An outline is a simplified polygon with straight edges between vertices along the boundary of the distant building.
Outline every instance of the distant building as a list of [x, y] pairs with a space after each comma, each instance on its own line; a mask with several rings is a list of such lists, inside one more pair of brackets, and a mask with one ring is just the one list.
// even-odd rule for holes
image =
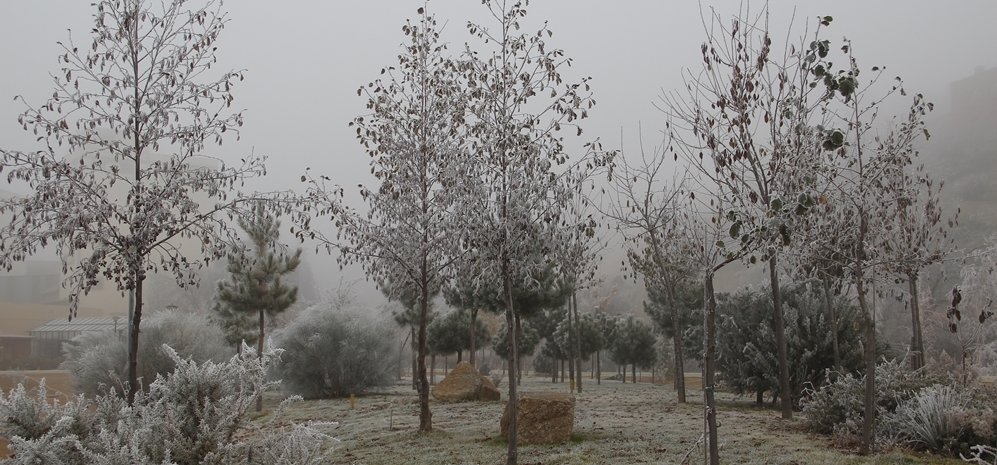
[[90, 332], [116, 334], [120, 337], [124, 336], [127, 323], [127, 315], [117, 315], [113, 316], [93, 317], [84, 317], [76, 318], [71, 321], [64, 319], [53, 320], [30, 331], [32, 356], [38, 358], [56, 358], [60, 356], [62, 344], [82, 334]]
[[954, 128], [960, 137], [964, 146], [986, 148], [990, 149], [997, 146], [997, 133], [994, 129], [997, 122], [997, 67], [988, 69], [979, 66], [972, 75], [954, 82], [950, 85], [951, 105], [950, 113], [958, 127]]

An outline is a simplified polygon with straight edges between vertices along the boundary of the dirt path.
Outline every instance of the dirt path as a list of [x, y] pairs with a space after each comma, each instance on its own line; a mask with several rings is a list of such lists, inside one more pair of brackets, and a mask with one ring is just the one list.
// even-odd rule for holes
[[[345, 399], [301, 402], [292, 406], [286, 415], [295, 420], [338, 421], [340, 425], [328, 432], [338, 439], [331, 457], [331, 464], [385, 465], [504, 464], [505, 442], [497, 434], [504, 402], [451, 404], [431, 403], [435, 431], [428, 435], [417, 434], [418, 412], [415, 393], [404, 383], [381, 394], [357, 398], [355, 411]], [[576, 397], [575, 435], [571, 443], [560, 445], [521, 447], [520, 464], [678, 464], [689, 453], [691, 463], [702, 463], [702, 449], [696, 446], [702, 430], [702, 403], [676, 405], [672, 389], [667, 386], [604, 381], [601, 385], [586, 383], [582, 394]], [[961, 462], [930, 457], [920, 457], [897, 452], [866, 458], [829, 448], [828, 439], [807, 434], [798, 420], [782, 421], [776, 411], [756, 408], [747, 401], [727, 396], [719, 411], [722, 462], [734, 464], [887, 464], [910, 463], [956, 464]], [[567, 391], [567, 384], [551, 384], [549, 379], [529, 378], [524, 380], [523, 391]], [[699, 399], [700, 393], [694, 390], [688, 398]]]

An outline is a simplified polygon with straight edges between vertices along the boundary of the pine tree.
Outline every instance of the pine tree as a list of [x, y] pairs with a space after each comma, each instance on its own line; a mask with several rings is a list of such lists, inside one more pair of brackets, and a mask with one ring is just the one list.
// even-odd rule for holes
[[[298, 288], [282, 282], [282, 277], [294, 271], [300, 263], [301, 248], [290, 255], [277, 251], [280, 223], [266, 211], [263, 204], [258, 204], [251, 216], [239, 218], [238, 225], [248, 236], [252, 251], [247, 247], [228, 257], [228, 270], [231, 280], [218, 283], [216, 310], [229, 339], [240, 334], [248, 336], [243, 321], [251, 315], [258, 315], [257, 342], [257, 353], [262, 354], [265, 337], [265, 323], [267, 315], [271, 318], [287, 309], [297, 301]], [[257, 411], [262, 410], [262, 397], [257, 401]]]

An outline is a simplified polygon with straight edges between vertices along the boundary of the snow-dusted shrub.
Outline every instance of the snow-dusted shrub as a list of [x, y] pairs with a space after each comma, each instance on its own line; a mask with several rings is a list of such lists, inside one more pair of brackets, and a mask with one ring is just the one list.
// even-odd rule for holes
[[958, 443], [969, 425], [964, 421], [966, 417], [962, 413], [966, 411], [972, 400], [972, 393], [947, 385], [933, 385], [922, 390], [912, 397], [900, 403], [895, 411], [885, 413], [880, 420], [880, 433], [895, 443], [911, 445], [917, 448], [938, 452], [949, 450], [958, 450]]
[[397, 368], [393, 335], [395, 330], [387, 321], [378, 321], [358, 312], [350, 312], [324, 305], [315, 305], [303, 312], [276, 336], [277, 344], [285, 350], [281, 365], [277, 368], [278, 375], [290, 391], [306, 398], [325, 398], [360, 394], [372, 388], [392, 385]]
[[12, 465], [29, 464], [67, 465], [100, 464], [217, 464], [238, 463], [261, 464], [304, 464], [321, 463], [325, 456], [324, 447], [329, 438], [310, 425], [278, 426], [279, 414], [275, 414], [271, 423], [261, 426], [249, 422], [247, 414], [265, 389], [273, 387], [275, 383], [266, 381], [266, 372], [280, 352], [270, 350], [260, 360], [251, 348], [225, 362], [197, 362], [182, 358], [167, 345], [162, 348], [177, 368], [173, 371], [160, 377], [150, 385], [147, 393], [139, 393], [133, 406], [128, 406], [122, 398], [112, 392], [99, 395], [91, 400], [81, 395], [66, 404], [48, 403], [43, 384], [33, 396], [20, 385], [7, 394], [0, 392], [0, 435], [10, 437], [14, 457], [6, 462]]
[[[161, 348], [165, 343], [183, 358], [189, 358], [198, 362], [211, 361], [220, 362], [232, 356], [234, 350], [226, 345], [222, 331], [205, 316], [175, 311], [166, 311], [152, 315], [143, 323], [138, 356], [138, 375], [146, 389], [159, 376], [173, 371], [176, 363]], [[91, 396], [109, 388], [121, 394], [126, 380], [127, 348], [127, 336], [110, 333], [84, 333], [62, 346], [66, 360], [62, 365], [63, 369], [69, 370], [74, 376], [77, 391]]]
[[981, 388], [968, 388], [958, 384], [949, 385], [937, 384], [919, 391], [916, 395], [900, 403], [895, 411], [884, 414], [881, 420], [881, 434], [894, 443], [943, 454], [970, 454], [971, 444], [993, 444], [997, 439], [994, 433], [997, 422], [993, 393]]
[[[836, 379], [818, 388], [809, 387], [804, 390], [801, 407], [809, 427], [816, 432], [846, 437], [853, 437], [861, 435], [864, 407], [864, 376], [860, 377], [848, 374], [836, 374]], [[935, 384], [934, 380], [919, 372], [912, 372], [906, 365], [904, 360], [899, 359], [881, 362], [876, 369], [876, 391], [877, 417], [881, 418], [886, 413], [895, 411], [900, 403], [912, 397], [925, 388]]]

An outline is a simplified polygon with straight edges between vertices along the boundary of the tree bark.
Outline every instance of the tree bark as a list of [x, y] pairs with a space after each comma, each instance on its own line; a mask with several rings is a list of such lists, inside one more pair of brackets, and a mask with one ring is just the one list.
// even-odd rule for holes
[[631, 364], [632, 380], [632, 381], [635, 385], [637, 383], [636, 372], [636, 364]]
[[412, 389], [418, 392], [419, 388], [418, 379], [418, 340], [416, 326], [410, 326], [411, 344], [411, 369]]
[[[257, 348], [258, 359], [262, 365], [264, 339], [265, 341], [265, 310], [262, 308], [259, 309], [259, 330]], [[261, 412], [263, 404], [263, 397], [261, 393], [256, 402], [256, 412]]]
[[832, 348], [834, 366], [836, 370], [841, 370], [841, 362], [838, 341], [838, 333], [836, 313], [833, 304], [828, 278], [824, 277], [821, 280], [824, 296], [826, 313], [831, 330]]
[[683, 330], [681, 320], [681, 312], [674, 288], [671, 284], [666, 284], [666, 295], [672, 308], [672, 322], [674, 353], [674, 388], [676, 392], [678, 403], [686, 403], [686, 388], [684, 376]]
[[596, 354], [596, 380], [598, 385], [601, 385], [601, 351], [597, 351]]
[[917, 274], [910, 274], [908, 277], [909, 286], [911, 297], [910, 301], [911, 305], [912, 327], [911, 366], [914, 371], [923, 368], [925, 364], [922, 330], [920, 318], [919, 302], [918, 297], [918, 278]]
[[863, 455], [867, 455], [873, 450], [875, 439], [874, 425], [876, 409], [875, 377], [876, 373], [876, 338], [875, 319], [869, 308], [867, 301], [863, 276], [860, 272], [857, 277], [856, 283], [860, 308], [863, 313], [863, 320], [865, 324], [864, 356], [865, 368], [864, 413], [862, 429], [862, 441], [859, 452]]
[[421, 272], [422, 280], [420, 288], [420, 312], [418, 334], [418, 352], [417, 361], [419, 381], [420, 427], [420, 432], [432, 432], [432, 415], [429, 405], [429, 397], [430, 389], [425, 358], [427, 353], [427, 334], [429, 303], [428, 273], [426, 256], [424, 254], [421, 265]]
[[[576, 372], [575, 359], [575, 348], [574, 341], [571, 341], [572, 337], [569, 336], [569, 346], [567, 349], [567, 359], [569, 379], [569, 392], [574, 392], [575, 390], [576, 377], [575, 376]], [[569, 295], [567, 306], [567, 323], [569, 332], [573, 332], [573, 326], [574, 328], [571, 298]]]
[[[523, 335], [522, 330], [521, 323], [521, 319], [519, 313], [514, 315], [515, 326], [516, 340], [522, 340]], [[521, 361], [518, 356], [518, 347], [516, 347], [517, 354], [516, 361], [516, 378], [517, 386], [521, 385], [522, 377], [522, 368]]]
[[506, 319], [508, 339], [510, 356], [508, 362], [509, 374], [508, 403], [510, 415], [507, 432], [507, 465], [515, 465], [518, 460], [518, 402], [517, 389], [518, 345], [512, 294], [512, 287], [508, 267], [508, 259], [504, 259], [502, 263], [503, 280], [506, 302]]
[[129, 405], [132, 405], [139, 387], [137, 372], [137, 361], [139, 342], [140, 325], [141, 321], [143, 305], [143, 291], [145, 276], [140, 270], [135, 273], [134, 306], [130, 330], [128, 358], [128, 386], [127, 401]]
[[714, 373], [714, 367], [716, 347], [716, 304], [712, 271], [708, 271], [705, 276], [704, 283], [704, 327], [705, 325], [703, 376], [703, 382], [704, 402], [706, 406], [706, 437], [707, 445], [705, 449], [708, 455], [708, 461], [710, 465], [719, 465], [718, 435], [717, 430]]
[[469, 363], [477, 369], [476, 362], [476, 353], [475, 355], [476, 347], [476, 323], [477, 309], [473, 309], [469, 312], [471, 313], [470, 324], [469, 351]]
[[787, 354], [788, 350], [785, 334], [785, 326], [781, 292], [778, 273], [778, 255], [775, 252], [769, 260], [770, 281], [773, 300], [773, 327], [775, 335], [775, 341], [777, 348], [777, 355], [779, 374], [779, 384], [781, 407], [781, 414], [783, 419], [791, 419], [793, 415], [793, 394], [790, 384]]
[[431, 385], [435, 385], [435, 365], [436, 355], [434, 354], [430, 356], [430, 367], [429, 371], [430, 383]]
[[575, 386], [578, 394], [582, 393], [582, 360], [580, 334], [580, 319], [577, 304], [577, 298], [575, 293], [572, 293], [572, 306], [574, 310], [574, 336], [575, 367], [576, 379]]

